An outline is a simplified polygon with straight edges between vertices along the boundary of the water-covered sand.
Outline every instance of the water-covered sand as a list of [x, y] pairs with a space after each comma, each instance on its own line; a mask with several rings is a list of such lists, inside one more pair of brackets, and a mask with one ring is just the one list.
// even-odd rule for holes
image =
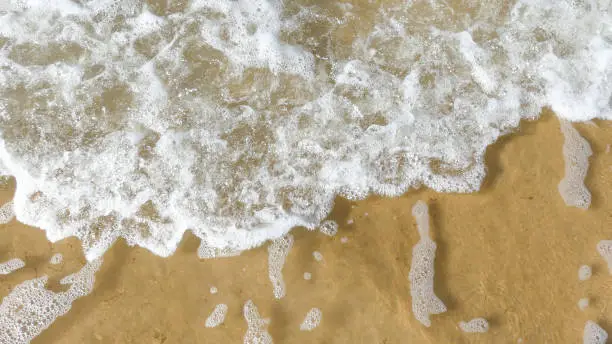
[[[612, 123], [599, 121], [575, 126], [589, 142], [594, 152], [586, 183], [593, 196], [591, 208], [587, 210], [566, 207], [556, 188], [563, 175], [562, 136], [558, 122], [553, 116], [544, 116], [539, 122], [523, 122], [518, 132], [489, 147], [486, 157], [488, 176], [481, 191], [475, 194], [443, 194], [422, 190], [391, 199], [373, 197], [357, 203], [337, 199], [331, 218], [341, 224], [335, 237], [299, 229], [294, 230], [295, 242], [283, 269], [287, 295], [282, 300], [275, 300], [268, 274], [266, 247], [262, 247], [233, 258], [199, 260], [196, 253], [200, 240], [187, 233], [176, 254], [169, 258], [160, 258], [141, 248], [130, 248], [121, 240], [106, 253], [92, 293], [75, 301], [70, 310], [32, 343], [241, 343], [247, 328], [242, 312], [243, 303], [252, 298], [263, 318], [270, 318], [269, 331], [276, 343], [516, 343], [521, 337], [524, 343], [578, 343], [587, 320], [595, 321], [608, 331], [612, 331], [612, 276], [596, 250], [597, 243], [612, 236], [612, 153], [606, 153], [606, 145], [612, 143]], [[25, 260], [26, 267], [6, 276], [0, 276], [0, 297], [6, 296], [13, 287], [25, 280], [46, 274], [51, 275], [49, 289], [58, 290], [60, 278], [79, 269], [85, 262], [79, 242], [71, 238], [52, 244], [45, 239], [45, 232], [13, 222], [0, 228], [0, 262], [16, 257]], [[449, 309], [446, 313], [432, 316], [432, 326], [426, 329], [412, 316], [408, 279], [412, 247], [419, 239], [411, 209], [417, 200], [427, 201], [431, 217], [431, 236], [437, 242], [435, 292]], [[477, 317], [487, 318], [490, 332], [483, 334], [463, 333], [457, 323]], [[229, 306], [225, 323], [215, 328], [205, 328], [205, 320], [220, 302]], [[314, 307], [320, 308], [323, 315], [321, 324], [311, 332], [300, 331], [300, 325], [308, 311]], [[578, 270], [582, 264], [592, 265], [593, 277], [584, 281], [578, 280]], [[64, 262], [55, 266], [47, 262], [56, 251], [64, 254]], [[591, 302], [584, 312], [579, 309], [577, 302], [587, 296]], [[12, 191], [10, 186], [2, 192], [2, 200], [10, 200]], [[313, 251], [320, 251], [324, 259], [318, 263], [312, 256]], [[303, 279], [304, 272], [312, 272], [312, 280]], [[219, 291], [211, 295], [213, 285]]]

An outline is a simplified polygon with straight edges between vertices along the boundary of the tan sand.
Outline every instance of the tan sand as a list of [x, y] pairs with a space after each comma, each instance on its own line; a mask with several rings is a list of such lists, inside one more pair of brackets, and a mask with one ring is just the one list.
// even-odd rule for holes
[[[523, 123], [518, 133], [505, 138], [490, 148], [487, 154], [489, 175], [481, 192], [469, 195], [442, 194], [421, 190], [393, 199], [373, 197], [353, 204], [338, 198], [331, 218], [341, 223], [339, 232], [334, 238], [300, 229], [293, 230], [296, 240], [283, 271], [288, 293], [280, 302], [274, 299], [267, 272], [267, 251], [262, 247], [233, 258], [198, 260], [196, 253], [198, 240], [188, 233], [176, 254], [168, 259], [159, 258], [141, 248], [130, 248], [120, 241], [107, 253], [92, 294], [76, 301], [72, 310], [39, 336], [33, 343], [241, 343], [247, 326], [242, 316], [242, 304], [252, 298], [263, 317], [271, 318], [269, 329], [276, 343], [515, 343], [522, 337], [524, 343], [579, 343], [586, 320], [594, 320], [612, 334], [612, 278], [595, 248], [599, 240], [612, 238], [612, 153], [605, 154], [606, 144], [612, 143], [612, 123], [581, 124], [576, 127], [590, 142], [594, 151], [587, 184], [593, 194], [592, 208], [586, 211], [566, 207], [556, 188], [563, 174], [562, 137], [557, 120], [548, 115], [536, 123]], [[46, 273], [52, 277], [50, 288], [58, 288], [59, 278], [80, 268], [84, 261], [78, 241], [71, 239], [53, 244], [47, 243], [43, 232], [14, 222], [0, 227], [0, 261], [18, 257], [26, 261], [26, 268], [7, 276], [0, 276], [0, 297], [4, 297], [17, 283]], [[412, 247], [419, 239], [410, 208], [419, 198], [429, 203], [432, 220], [432, 234], [437, 243], [435, 291], [448, 307], [449, 312], [432, 317], [432, 328], [424, 328], [412, 315], [408, 276]], [[485, 334], [468, 334], [460, 331], [457, 323], [481, 316], [489, 320], [491, 330]], [[228, 303], [229, 309], [225, 323], [214, 330], [203, 326], [206, 319], [217, 303]], [[311, 332], [299, 332], [300, 323], [312, 306], [322, 309], [323, 317], [320, 327]], [[578, 281], [578, 268], [584, 264], [593, 265], [593, 277], [586, 281]], [[48, 260], [56, 251], [64, 254], [64, 263], [58, 266], [49, 265]], [[581, 297], [590, 297], [590, 306], [582, 313], [577, 304]], [[311, 253], [319, 250], [324, 258], [322, 262], [315, 261]], [[2, 201], [11, 199], [10, 187], [2, 192]], [[309, 281], [303, 279], [303, 272], [313, 273]], [[212, 285], [220, 291], [213, 295], [209, 291]], [[348, 243], [340, 243], [343, 236], [348, 238]]]

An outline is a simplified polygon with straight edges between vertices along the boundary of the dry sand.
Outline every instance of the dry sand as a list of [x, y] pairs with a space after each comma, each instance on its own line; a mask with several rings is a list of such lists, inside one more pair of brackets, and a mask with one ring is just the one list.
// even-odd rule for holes
[[[587, 319], [596, 321], [612, 334], [612, 278], [595, 248], [599, 240], [612, 238], [612, 153], [605, 153], [606, 145], [612, 142], [612, 123], [581, 124], [576, 127], [590, 142], [594, 151], [587, 184], [593, 194], [592, 208], [587, 211], [565, 207], [556, 187], [563, 174], [562, 137], [557, 120], [548, 114], [537, 122], [524, 122], [519, 131], [490, 147], [487, 153], [488, 177], [481, 192], [469, 195], [439, 194], [426, 190], [411, 192], [400, 198], [389, 199], [376, 197], [354, 203], [338, 199], [331, 218], [342, 224], [335, 238], [297, 228], [293, 232], [297, 240], [284, 268], [287, 294], [280, 302], [274, 299], [267, 273], [267, 252], [265, 248], [256, 249], [233, 258], [198, 260], [196, 253], [198, 239], [187, 233], [181, 246], [172, 258], [158, 258], [142, 248], [130, 248], [121, 240], [104, 256], [105, 262], [97, 277], [93, 293], [76, 301], [68, 314], [60, 318], [33, 343], [241, 343], [247, 327], [241, 313], [245, 300], [253, 299], [263, 317], [271, 318], [269, 329], [276, 343], [515, 343], [522, 337], [524, 343], [579, 343]], [[51, 275], [50, 289], [58, 289], [60, 278], [80, 268], [84, 262], [78, 240], [70, 239], [52, 244], [47, 242], [42, 231], [14, 222], [0, 227], [0, 262], [18, 256], [26, 261], [26, 268], [6, 276], [0, 276], [0, 297], [5, 297], [17, 283], [44, 274]], [[412, 315], [408, 277], [412, 247], [419, 238], [410, 208], [420, 198], [430, 205], [432, 233], [438, 245], [436, 261], [435, 293], [448, 305], [449, 312], [432, 317], [432, 328], [424, 328]], [[458, 329], [457, 322], [476, 317], [489, 318], [491, 330], [485, 334], [465, 334]], [[224, 324], [212, 330], [204, 326], [205, 319], [219, 302], [229, 304], [228, 315]], [[320, 327], [311, 332], [298, 331], [304, 316], [313, 307], [320, 307], [324, 315]], [[582, 264], [593, 265], [593, 278], [579, 282], [577, 272]], [[56, 252], [64, 253], [64, 263], [55, 267], [47, 261]], [[585, 312], [579, 310], [576, 302], [586, 295], [592, 302]], [[13, 186], [1, 193], [2, 201], [10, 200]], [[311, 253], [319, 250], [324, 258], [322, 262], [315, 261]], [[312, 272], [312, 280], [304, 280], [303, 272]], [[218, 287], [219, 293], [210, 294], [210, 286]]]

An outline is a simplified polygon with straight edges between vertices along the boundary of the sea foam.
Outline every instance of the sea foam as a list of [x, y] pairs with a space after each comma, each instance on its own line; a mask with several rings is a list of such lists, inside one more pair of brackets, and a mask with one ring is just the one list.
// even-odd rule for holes
[[540, 0], [461, 2], [431, 0], [354, 2], [356, 6], [339, 6], [283, 0], [200, 0], [187, 2], [159, 12], [140, 0], [68, 1], [9, 0], [0, 7], [0, 173], [17, 178], [14, 210], [18, 221], [44, 229], [52, 242], [74, 235], [82, 240], [87, 259], [96, 259], [120, 236], [161, 256], [171, 255], [187, 229], [204, 241], [201, 257], [228, 256], [284, 235], [295, 225], [315, 229], [328, 214], [337, 194], [356, 201], [370, 194], [397, 196], [414, 187], [426, 186], [438, 191], [471, 192], [478, 189], [485, 175], [484, 154], [487, 146], [516, 128], [522, 118], [535, 118], [545, 105], [566, 120], [612, 119], [612, 34], [609, 1]]

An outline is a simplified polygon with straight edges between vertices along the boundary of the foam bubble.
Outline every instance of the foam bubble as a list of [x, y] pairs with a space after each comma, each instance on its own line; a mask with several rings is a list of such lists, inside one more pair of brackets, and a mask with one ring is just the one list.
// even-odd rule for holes
[[589, 305], [589, 299], [587, 298], [581, 298], [578, 302], [578, 306], [580, 310], [584, 311]]
[[208, 328], [213, 328], [218, 326], [224, 322], [228, 310], [228, 306], [225, 304], [217, 304], [214, 309], [207, 319], [206, 318], [205, 326]]
[[63, 255], [60, 253], [55, 253], [50, 259], [50, 264], [56, 265], [62, 263], [63, 259]]
[[412, 260], [409, 274], [410, 286], [410, 291], [412, 299], [412, 308], [415, 318], [424, 325], [428, 327], [431, 325], [430, 315], [446, 312], [447, 309], [443, 302], [434, 294], [434, 264], [436, 245], [434, 241], [429, 238], [429, 217], [427, 204], [423, 201], [419, 201], [412, 207], [412, 213], [416, 220], [420, 239], [418, 243], [413, 247], [412, 256]]
[[0, 263], [0, 275], [6, 275], [11, 273], [24, 267], [25, 267], [25, 262], [22, 260], [18, 258], [14, 258], [12, 259], [2, 263]]
[[303, 277], [306, 280], [311, 280], [312, 276], [313, 275], [309, 272], [304, 272]]
[[219, 291], [218, 290], [215, 286], [211, 286], [210, 288], [210, 292], [211, 294], [215, 294]]
[[586, 265], [583, 265], [579, 268], [578, 273], [578, 277], [580, 281], [584, 281], [590, 279], [592, 275], [592, 270], [590, 266]]
[[303, 321], [300, 326], [300, 330], [303, 331], [311, 331], [318, 327], [322, 319], [322, 313], [320, 309], [316, 308], [312, 308], [306, 315], [304, 320]]
[[313, 257], [316, 261], [320, 261], [319, 262], [323, 260], [323, 255], [318, 251], [314, 251], [313, 253]]

